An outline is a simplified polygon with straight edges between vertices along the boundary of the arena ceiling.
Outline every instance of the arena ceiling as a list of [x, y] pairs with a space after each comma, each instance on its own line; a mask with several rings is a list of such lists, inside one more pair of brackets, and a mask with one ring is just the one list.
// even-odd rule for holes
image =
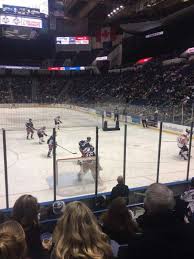
[[[165, 17], [173, 13], [191, 5], [194, 4], [194, 0], [62, 0], [64, 5], [65, 16], [72, 19], [79, 18], [87, 18], [91, 21], [100, 24], [114, 23], [123, 22], [138, 22], [143, 21], [160, 19]], [[115, 15], [110, 18], [107, 15], [120, 5], [122, 5], [125, 7], [122, 11]]]

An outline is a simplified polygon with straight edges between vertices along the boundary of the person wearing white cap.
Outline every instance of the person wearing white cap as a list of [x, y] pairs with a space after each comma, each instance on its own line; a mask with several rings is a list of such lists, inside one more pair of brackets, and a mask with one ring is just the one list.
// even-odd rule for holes
[[65, 208], [65, 204], [64, 201], [56, 201], [54, 202], [52, 208], [53, 206], [53, 214], [57, 216], [61, 216], [62, 215]]

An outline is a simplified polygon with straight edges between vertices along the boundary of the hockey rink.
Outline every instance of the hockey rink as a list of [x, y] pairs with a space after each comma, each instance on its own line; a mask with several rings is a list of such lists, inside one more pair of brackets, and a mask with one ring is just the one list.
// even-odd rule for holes
[[[35, 131], [34, 140], [26, 140], [25, 122], [31, 117], [35, 128], [46, 126], [48, 137], [52, 134], [53, 120], [56, 116], [60, 115], [63, 123], [61, 129], [57, 133], [57, 143], [61, 146], [77, 154], [71, 154], [61, 148], [57, 147], [57, 171], [58, 175], [57, 196], [58, 199], [66, 198], [81, 195], [94, 194], [95, 190], [95, 185], [92, 175], [89, 171], [80, 182], [77, 176], [80, 170], [80, 166], [77, 162], [80, 156], [79, 151], [78, 142], [83, 139], [89, 136], [93, 139], [91, 142], [95, 147], [96, 126], [100, 126], [99, 133], [99, 152], [100, 164], [102, 168], [100, 175], [102, 182], [99, 186], [99, 192], [109, 192], [116, 183], [117, 176], [122, 175], [123, 171], [124, 131], [124, 126], [121, 122], [121, 131], [104, 132], [101, 128], [101, 118], [96, 116], [81, 112], [63, 108], [35, 108], [0, 108], [0, 127], [6, 129], [7, 152], [8, 173], [9, 195], [10, 207], [12, 207], [16, 199], [23, 194], [31, 194], [37, 197], [40, 203], [53, 200], [53, 158], [47, 158], [48, 146], [46, 142], [47, 136], [44, 144], [40, 145]], [[155, 129], [145, 129], [140, 126], [128, 124], [127, 137], [126, 183], [131, 187], [136, 187], [145, 186], [155, 182], [157, 168], [158, 152], [159, 130]], [[171, 134], [163, 133], [162, 139], [160, 173], [160, 182], [164, 183], [185, 180], [187, 171], [187, 161], [181, 160], [178, 155], [178, 151], [176, 140], [178, 136]], [[5, 197], [5, 184], [3, 150], [2, 132], [0, 132], [0, 208], [6, 208]], [[194, 176], [194, 155], [191, 159], [190, 172], [190, 177]]]

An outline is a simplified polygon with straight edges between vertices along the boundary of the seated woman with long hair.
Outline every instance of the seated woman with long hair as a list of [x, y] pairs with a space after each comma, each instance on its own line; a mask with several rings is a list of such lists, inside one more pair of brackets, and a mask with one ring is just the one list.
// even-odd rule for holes
[[120, 244], [124, 244], [128, 243], [129, 239], [135, 235], [139, 230], [137, 223], [133, 220], [131, 212], [127, 208], [125, 199], [121, 197], [117, 197], [119, 198], [114, 199], [110, 205], [110, 206], [107, 212], [106, 212], [101, 216], [100, 221], [101, 222], [103, 231], [108, 235], [110, 239], [114, 240], [118, 243]]
[[32, 259], [42, 259], [43, 256], [45, 252], [42, 245], [40, 238], [41, 231], [40, 230], [39, 219], [38, 221], [39, 205], [37, 199], [31, 195], [23, 195], [17, 199], [14, 205], [12, 213], [12, 218], [18, 222], [20, 223], [24, 230], [26, 238], [27, 248], [27, 255]]
[[107, 236], [101, 230], [98, 225], [97, 221], [95, 217], [91, 211], [87, 206], [80, 202], [72, 202], [67, 205], [65, 209], [64, 213], [60, 220], [59, 220], [54, 233], [55, 245], [51, 259], [108, 259], [112, 258], [112, 253], [110, 245], [109, 245]]
[[23, 229], [19, 223], [15, 221], [8, 221], [0, 225], [0, 258], [3, 259], [24, 259], [26, 255], [26, 247], [25, 234]]

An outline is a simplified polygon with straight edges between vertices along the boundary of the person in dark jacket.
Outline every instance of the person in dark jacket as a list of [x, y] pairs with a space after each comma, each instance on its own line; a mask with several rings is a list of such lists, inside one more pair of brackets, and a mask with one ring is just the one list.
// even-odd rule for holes
[[116, 198], [121, 197], [125, 198], [125, 199], [128, 205], [129, 197], [129, 190], [128, 186], [124, 184], [124, 180], [122, 176], [119, 176], [117, 179], [118, 184], [114, 187], [113, 188], [111, 192], [111, 200], [115, 199]]
[[194, 229], [192, 225], [184, 223], [174, 212], [175, 204], [175, 200], [172, 192], [169, 188], [164, 185], [160, 184], [152, 184], [146, 192], [145, 201], [144, 199], [145, 214], [137, 219], [137, 221], [143, 231], [142, 234], [137, 236], [132, 240], [128, 244], [128, 255], [125, 254], [125, 257], [119, 257], [120, 259], [129, 258], [138, 259], [143, 258], [156, 259], [185, 259], [193, 257], [193, 245]]

